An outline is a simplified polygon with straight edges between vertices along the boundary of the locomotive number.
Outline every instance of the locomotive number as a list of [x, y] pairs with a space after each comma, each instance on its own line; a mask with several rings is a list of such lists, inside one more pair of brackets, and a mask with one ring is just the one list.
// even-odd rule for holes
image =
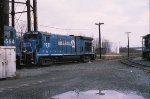
[[44, 43], [44, 45], [47, 49], [48, 48], [50, 47], [50, 43]]
[[10, 40], [12, 39], [5, 39], [4, 43], [9, 44], [15, 44], [15, 43], [14, 39]]

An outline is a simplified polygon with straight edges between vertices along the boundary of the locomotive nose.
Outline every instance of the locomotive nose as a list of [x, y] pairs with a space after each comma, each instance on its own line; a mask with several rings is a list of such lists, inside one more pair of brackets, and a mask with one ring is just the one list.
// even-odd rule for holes
[[23, 52], [26, 53], [33, 53], [36, 49], [36, 42], [35, 41], [31, 41], [29, 42], [24, 42], [23, 45]]
[[28, 53], [32, 51], [31, 49], [33, 49], [31, 47], [31, 43], [29, 42], [24, 42], [23, 45], [23, 49], [22, 49], [24, 53]]
[[24, 42], [23, 46], [23, 50], [22, 57], [24, 61], [24, 63], [29, 64], [34, 64], [35, 62], [34, 58], [35, 60], [36, 47], [36, 43], [33, 39], [32, 41], [26, 42]]
[[32, 51], [35, 51], [36, 49], [36, 41], [34, 40], [32, 40], [31, 45]]

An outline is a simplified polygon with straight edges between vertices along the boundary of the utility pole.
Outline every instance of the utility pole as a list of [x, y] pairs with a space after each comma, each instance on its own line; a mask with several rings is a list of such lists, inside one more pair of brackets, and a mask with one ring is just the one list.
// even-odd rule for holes
[[144, 39], [143, 41], [144, 37], [145, 36], [141, 36], [142, 40], [142, 56], [143, 58], [143, 53], [144, 43]]
[[102, 55], [101, 50], [101, 34], [100, 25], [105, 24], [103, 23], [102, 23], [98, 22], [100, 23], [96, 23], [94, 24], [99, 26], [99, 51], [100, 57], [99, 57], [101, 60], [101, 53]]
[[[32, 31], [31, 30], [32, 23], [31, 22], [31, 13], [33, 10], [33, 17], [34, 25], [33, 23], [34, 27], [34, 31], [37, 31], [38, 30], [37, 19], [37, 0], [32, 0], [33, 1], [33, 5], [31, 5], [31, 0], [26, 0], [24, 1], [26, 2], [22, 2], [13, 0], [8, 1], [10, 0], [6, 0], [7, 2], [11, 2], [11, 10], [12, 10], [10, 14], [11, 14], [12, 18], [12, 22], [10, 23], [12, 23], [12, 27], [15, 27], [15, 15], [18, 14], [23, 13], [27, 13], [27, 22], [28, 32]], [[27, 11], [16, 12], [15, 10], [15, 6], [16, 2], [18, 4], [26, 5], [27, 7]]]
[[4, 10], [3, 8], [4, 13], [3, 11], [4, 17], [4, 25], [10, 26], [9, 25], [9, 0], [4, 0], [3, 4], [4, 2]]
[[3, 46], [4, 44], [4, 0], [0, 0], [0, 46]]
[[12, 20], [11, 25], [12, 23], [12, 27], [15, 27], [15, 0], [12, 0], [12, 13], [11, 11]]
[[150, 33], [150, 0], [149, 1], [149, 35]]
[[0, 0], [0, 46], [4, 46], [4, 27], [5, 25], [9, 26], [9, 4], [8, 0]]
[[38, 27], [37, 16], [37, 0], [33, 0], [33, 10], [34, 22], [34, 31], [38, 31]]
[[27, 3], [27, 20], [28, 28], [28, 32], [32, 31], [31, 30], [31, 12], [30, 5], [31, 7], [30, 2], [30, 0], [27, 0], [26, 5]]
[[127, 33], [128, 43], [128, 59], [129, 57], [129, 34], [132, 32], [125, 32]]

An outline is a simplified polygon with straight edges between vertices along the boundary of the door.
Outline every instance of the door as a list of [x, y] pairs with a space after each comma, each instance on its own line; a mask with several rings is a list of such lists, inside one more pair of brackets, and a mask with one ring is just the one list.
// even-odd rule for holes
[[6, 67], [6, 75], [7, 77], [11, 77], [15, 76], [16, 68], [16, 54], [14, 53], [16, 53], [14, 48], [7, 48], [5, 49], [6, 59], [5, 65]]
[[6, 78], [6, 73], [5, 60], [5, 49], [0, 47], [0, 80], [2, 78]]

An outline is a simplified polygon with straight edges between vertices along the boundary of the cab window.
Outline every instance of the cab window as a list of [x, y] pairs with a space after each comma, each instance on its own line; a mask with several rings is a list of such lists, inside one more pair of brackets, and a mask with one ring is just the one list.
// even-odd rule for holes
[[45, 37], [45, 42], [50, 42], [50, 37], [48, 36]]
[[4, 37], [7, 38], [13, 38], [14, 36], [13, 31], [7, 31], [4, 33]]

